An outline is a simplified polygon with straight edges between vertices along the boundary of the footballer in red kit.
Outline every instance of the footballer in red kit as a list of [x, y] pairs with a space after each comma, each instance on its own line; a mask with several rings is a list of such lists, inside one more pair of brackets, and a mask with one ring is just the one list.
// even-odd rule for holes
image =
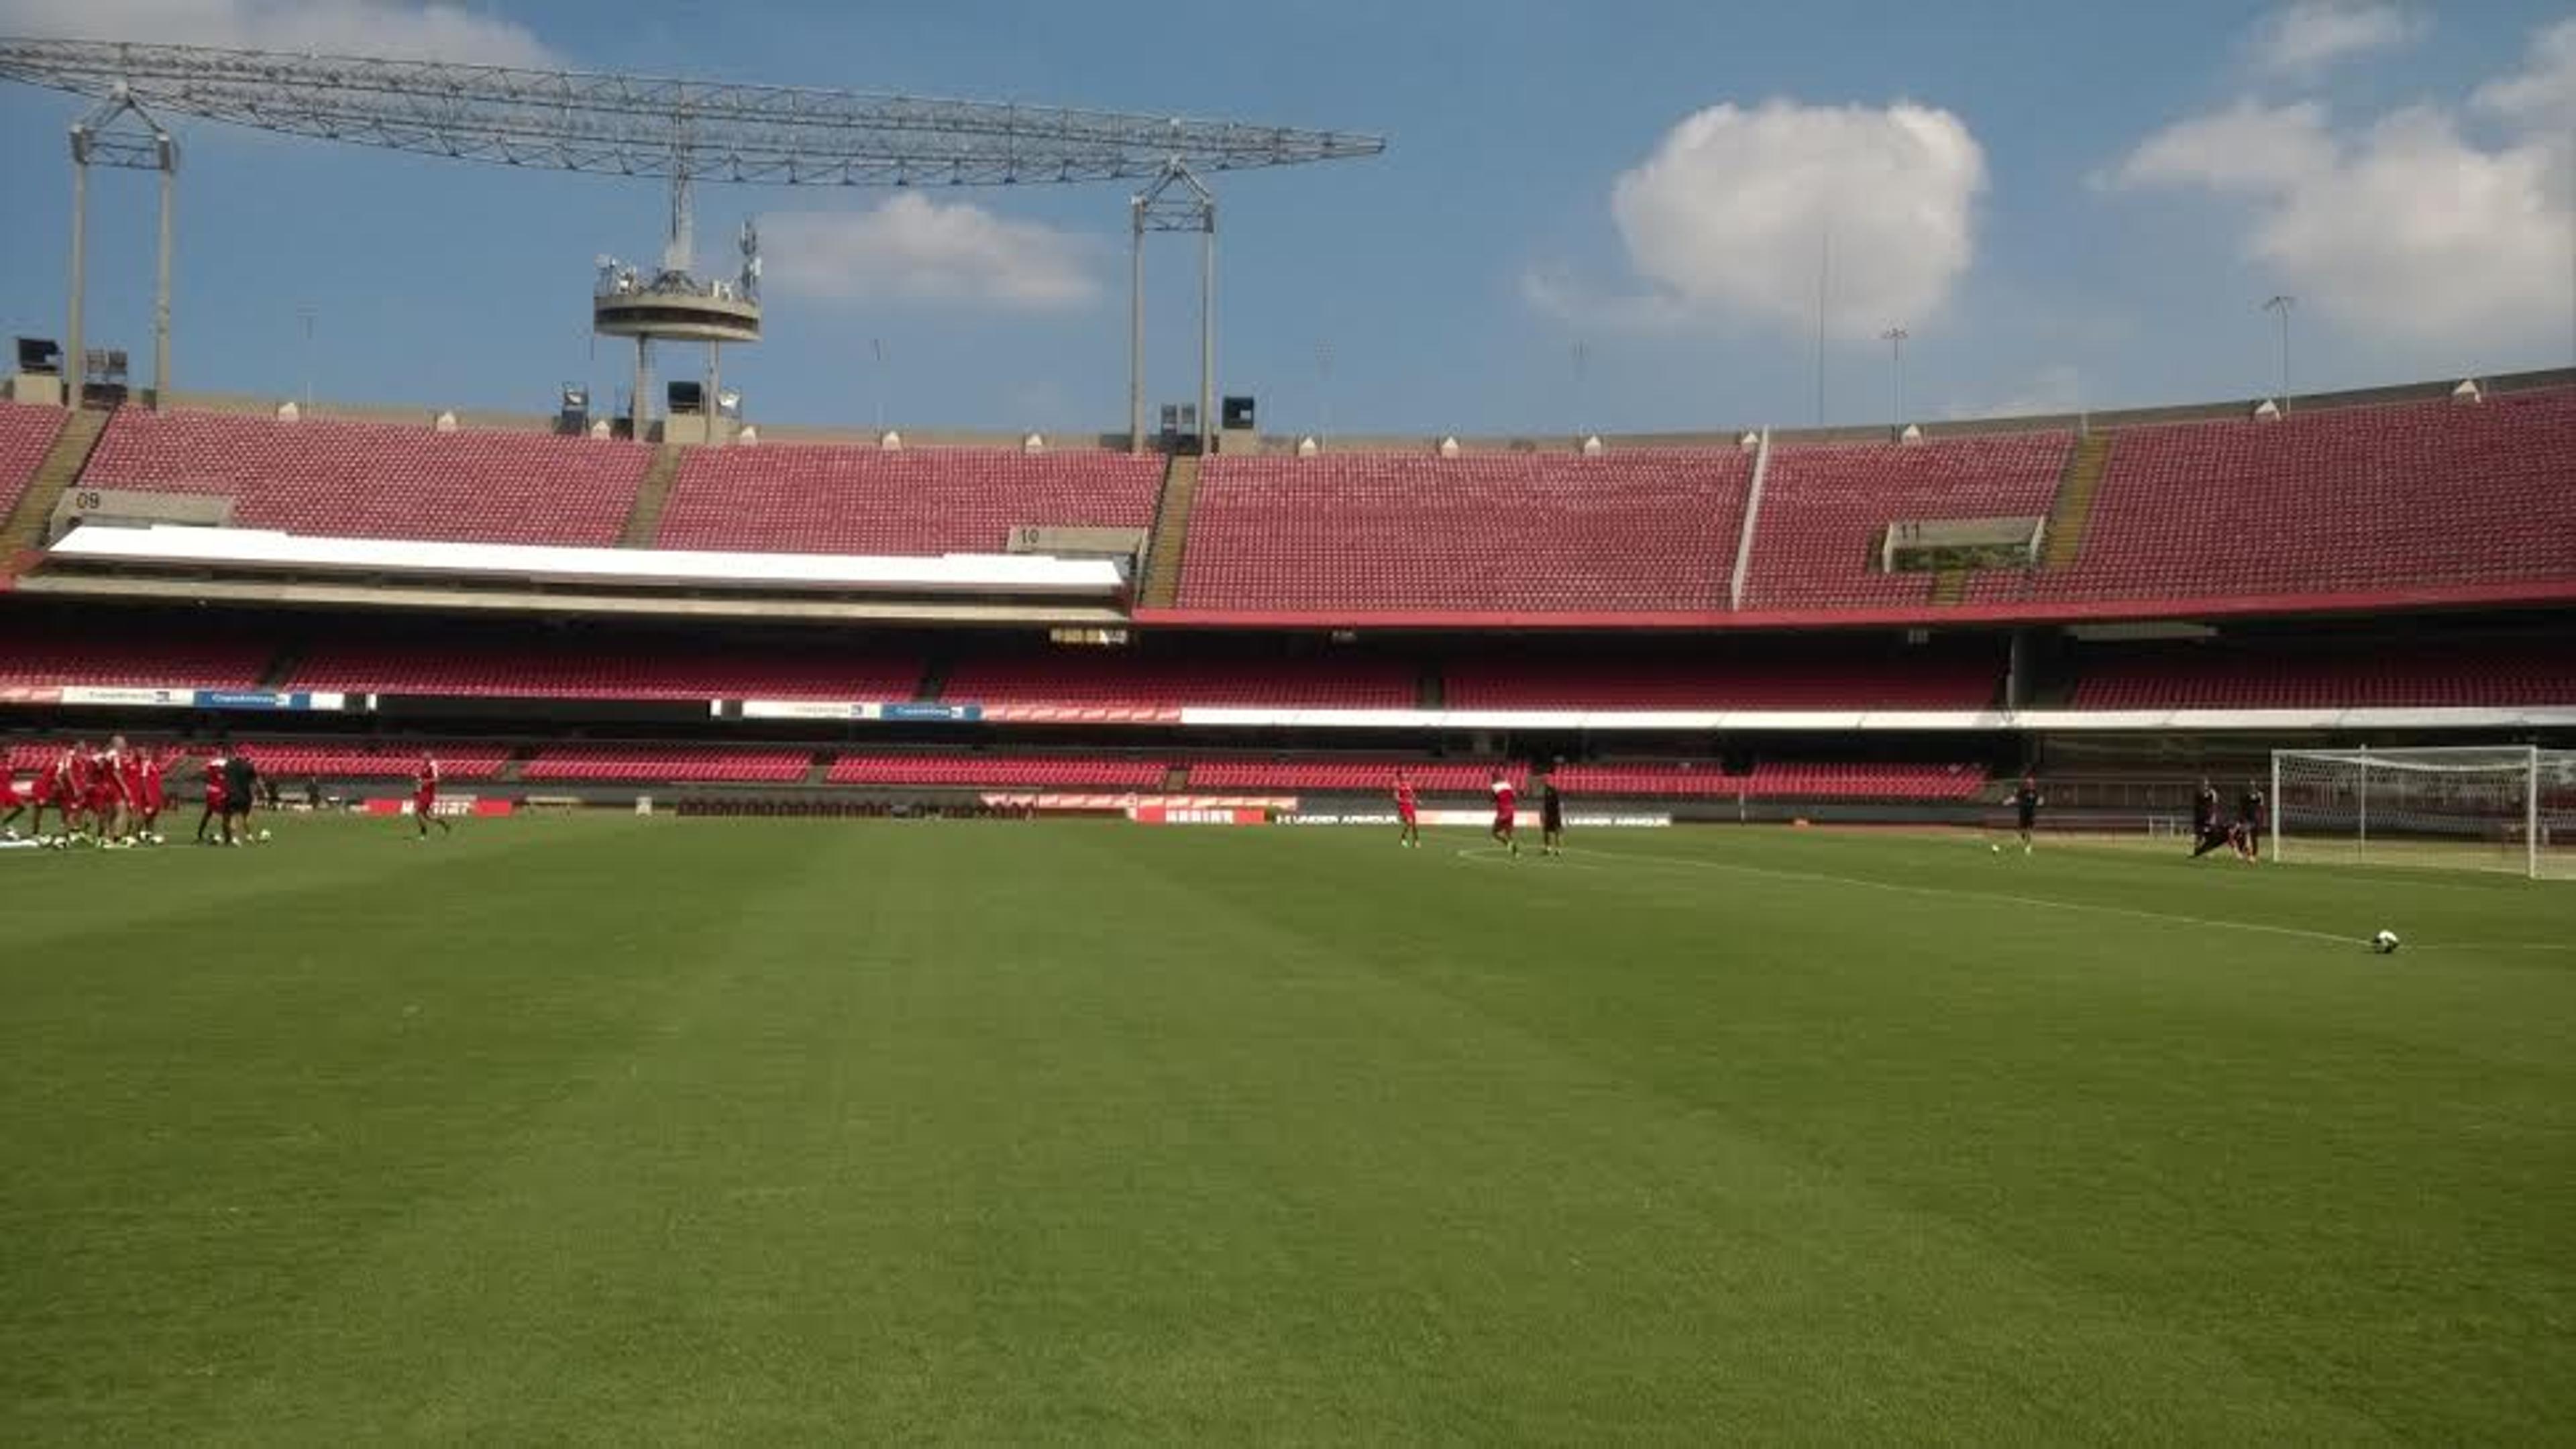
[[226, 777], [226, 751], [219, 745], [206, 759], [203, 769], [203, 785], [204, 805], [195, 835], [198, 844], [208, 844], [208, 825], [226, 816], [228, 812]]
[[1490, 788], [1495, 804], [1495, 815], [1492, 831], [1492, 838], [1508, 847], [1510, 854], [1516, 857], [1520, 854], [1516, 836], [1516, 788], [1502, 771], [1498, 770], [1493, 775]]
[[452, 833], [452, 825], [443, 817], [438, 816], [435, 809], [440, 781], [440, 768], [431, 754], [424, 752], [416, 769], [413, 812], [418, 830], [417, 839], [427, 839], [430, 824], [435, 821], [442, 833]]
[[16, 788], [15, 772], [4, 763], [0, 763], [0, 839], [15, 840], [19, 838], [15, 826], [18, 819], [28, 807]]
[[1398, 771], [1393, 794], [1400, 825], [1400, 845], [1409, 848], [1418, 848], [1420, 844], [1417, 790], [1408, 771]]

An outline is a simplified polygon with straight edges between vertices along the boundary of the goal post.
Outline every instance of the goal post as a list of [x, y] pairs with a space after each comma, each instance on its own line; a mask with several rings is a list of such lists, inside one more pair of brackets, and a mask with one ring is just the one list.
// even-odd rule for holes
[[2274, 861], [2389, 865], [2500, 871], [2535, 878], [2576, 878], [2576, 752], [2517, 745], [2375, 749], [2277, 750], [2272, 755], [2270, 842]]

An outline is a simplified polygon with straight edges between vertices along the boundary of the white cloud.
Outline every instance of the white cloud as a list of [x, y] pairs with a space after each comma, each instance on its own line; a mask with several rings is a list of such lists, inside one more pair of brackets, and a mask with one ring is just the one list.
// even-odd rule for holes
[[1040, 224], [1005, 218], [970, 203], [940, 204], [916, 192], [903, 192], [864, 212], [795, 212], [770, 215], [761, 220], [769, 286], [775, 291], [828, 301], [920, 301], [964, 304], [1011, 311], [1061, 311], [1085, 306], [1099, 296], [1099, 284], [1091, 269], [1094, 247], [1086, 238]]
[[1974, 201], [1986, 186], [1983, 151], [1960, 119], [1947, 111], [1909, 104], [1830, 107], [1773, 101], [1751, 109], [1724, 104], [1690, 115], [1665, 136], [1651, 155], [1616, 179], [1611, 210], [1643, 295], [1595, 296], [1559, 274], [1533, 273], [1522, 278], [1523, 299], [1542, 310], [1577, 320], [1634, 328], [1750, 322], [1800, 336], [1813, 326], [1820, 246], [1830, 234], [1832, 284], [1829, 328], [1838, 338], [1868, 339], [1893, 322], [1920, 322], [1939, 310], [1973, 259]]
[[502, 65], [541, 66], [553, 63], [545, 45], [523, 25], [445, 0], [412, 3], [408, 0], [0, 0], [0, 33], [103, 40], [128, 40], [234, 48], [433, 59]]
[[2543, 30], [2534, 38], [2525, 70], [2483, 85], [2472, 99], [2480, 109], [2510, 125], [2535, 133], [2576, 127], [2576, 19], [2566, 19]]
[[2429, 19], [2399, 5], [2368, 0], [2298, 0], [2268, 17], [2252, 37], [2251, 58], [2258, 69], [2276, 75], [2309, 80], [2336, 64], [2364, 56], [2401, 49], [2420, 39], [2431, 28]]
[[2113, 185], [2195, 184], [2222, 191], [2261, 194], [2279, 192], [2334, 168], [2337, 147], [2329, 132], [2325, 108], [2311, 101], [2271, 109], [2247, 100], [2229, 109], [2180, 122], [2149, 138], [2128, 157], [2114, 177]]
[[2571, 304], [2568, 134], [2555, 119], [2576, 76], [2576, 25], [2560, 25], [2537, 37], [2527, 69], [2480, 88], [2475, 105], [2506, 124], [2504, 139], [2486, 145], [2464, 133], [2457, 115], [2440, 107], [2414, 106], [2342, 135], [2315, 104], [2268, 109], [2248, 104], [2177, 124], [2147, 139], [2116, 169], [2115, 185], [2198, 187], [2246, 199], [2252, 210], [2243, 248], [2276, 282], [2358, 338], [2485, 350], [2562, 333]]

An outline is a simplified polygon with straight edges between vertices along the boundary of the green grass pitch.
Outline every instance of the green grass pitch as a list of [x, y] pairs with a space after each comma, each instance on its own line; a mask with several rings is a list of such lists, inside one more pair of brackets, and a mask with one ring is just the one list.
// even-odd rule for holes
[[[284, 819], [272, 847], [0, 860], [0, 1443], [1295, 1441], [2539, 1443], [2576, 1433], [2576, 887], [2472, 876], [2265, 868], [2102, 849], [1994, 857], [1977, 841], [1740, 830], [1594, 833], [1565, 861], [1487, 859], [1466, 831], [1406, 853], [1385, 832], [1136, 828], [1120, 824], [699, 822], [625, 818], [475, 822], [422, 845], [402, 825]], [[2359, 945], [2383, 925], [2409, 942], [2393, 959]]]

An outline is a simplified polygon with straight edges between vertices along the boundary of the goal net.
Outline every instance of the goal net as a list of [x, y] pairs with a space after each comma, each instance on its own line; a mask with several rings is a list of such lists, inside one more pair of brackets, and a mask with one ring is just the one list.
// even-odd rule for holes
[[2521, 745], [2374, 750], [2274, 751], [2269, 845], [2275, 861], [2409, 866], [2500, 871], [2534, 877], [2576, 878], [2576, 751], [2553, 751]]

